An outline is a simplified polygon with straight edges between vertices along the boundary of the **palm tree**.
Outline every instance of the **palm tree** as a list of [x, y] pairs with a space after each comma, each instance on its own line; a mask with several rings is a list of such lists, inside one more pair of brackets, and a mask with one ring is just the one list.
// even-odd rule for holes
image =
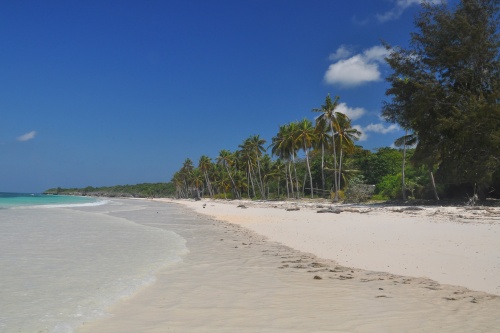
[[325, 168], [325, 150], [329, 145], [330, 136], [328, 133], [328, 127], [324, 119], [318, 117], [316, 120], [315, 132], [315, 136], [316, 140], [314, 142], [314, 149], [321, 149], [321, 166], [322, 188], [322, 192], [325, 193], [325, 172], [324, 174]]
[[194, 187], [196, 191], [196, 199], [200, 199], [201, 198], [200, 189], [203, 185], [204, 178], [203, 173], [199, 168], [195, 168], [192, 172], [192, 184]]
[[311, 121], [305, 118], [303, 120], [297, 123], [296, 136], [297, 144], [301, 144], [306, 156], [306, 163], [310, 181], [311, 199], [314, 196], [312, 175], [309, 160], [309, 152], [315, 140], [315, 131]]
[[261, 171], [260, 159], [265, 151], [265, 150], [263, 146], [266, 142], [266, 140], [262, 139], [261, 139], [259, 135], [254, 135], [249, 138], [249, 147], [254, 154], [256, 159], [259, 176], [260, 188], [263, 199], [265, 199], [266, 198], [265, 193]]
[[203, 172], [209, 193], [210, 197], [214, 198], [213, 197], [214, 193], [213, 192], [212, 186], [208, 175], [208, 171], [212, 168], [212, 163], [211, 159], [207, 156], [206, 155], [202, 155], [199, 161], [198, 168]]
[[339, 146], [338, 149], [339, 153], [338, 174], [338, 179], [337, 183], [340, 189], [341, 185], [342, 166], [343, 160], [343, 152], [350, 153], [354, 152], [354, 141], [358, 140], [361, 132], [351, 126], [351, 120], [345, 115], [341, 113], [338, 113], [337, 120], [334, 124], [334, 128], [335, 128]]
[[[403, 146], [403, 151], [402, 172], [402, 194], [403, 200], [407, 199], [406, 193], [405, 174], [406, 153], [406, 149], [408, 145], [410, 146], [415, 144], [418, 140], [417, 141], [417, 137], [413, 132], [412, 134], [408, 134], [408, 129], [405, 129], [405, 135], [395, 140], [394, 144], [398, 147]], [[432, 170], [431, 173], [432, 175]]]
[[[255, 197], [254, 181], [253, 180], [255, 177], [257, 185], [263, 199], [266, 197], [263, 182], [260, 160], [265, 150], [263, 147], [263, 145], [266, 141], [258, 136], [260, 135], [254, 135], [246, 139], [239, 147], [241, 149], [239, 152], [243, 162], [247, 170], [248, 177], [249, 177], [252, 184], [253, 193]], [[253, 171], [255, 163], [257, 167], [258, 178]]]
[[[272, 142], [270, 146], [272, 148], [271, 153], [275, 156], [284, 160], [288, 161], [288, 166], [286, 170], [287, 175], [286, 182], [288, 194], [289, 197], [294, 194], [294, 189], [293, 178], [291, 168], [293, 162], [294, 165], [294, 158], [296, 154], [297, 149], [296, 145], [296, 141], [293, 134], [294, 128], [290, 123], [285, 125], [281, 125], [277, 134], [277, 135], [272, 138]], [[298, 190], [298, 183], [297, 185], [297, 192]]]
[[330, 127], [332, 143], [334, 159], [334, 180], [335, 194], [334, 201], [337, 202], [338, 198], [339, 185], [337, 181], [337, 157], [335, 143], [335, 138], [334, 125], [337, 121], [338, 116], [340, 113], [335, 111], [339, 103], [340, 96], [336, 96], [332, 102], [331, 98], [329, 93], [325, 100], [325, 104], [319, 109], [313, 109], [312, 112], [319, 112], [322, 114], [316, 119], [320, 119], [326, 123]]
[[226, 150], [221, 150], [218, 157], [217, 158], [217, 163], [223, 166], [225, 169], [231, 181], [231, 182], [233, 189], [233, 193], [235, 197], [239, 197], [237, 190], [237, 188], [235, 182], [231, 173], [229, 167], [233, 165], [234, 161], [234, 157], [232, 153], [230, 151]]

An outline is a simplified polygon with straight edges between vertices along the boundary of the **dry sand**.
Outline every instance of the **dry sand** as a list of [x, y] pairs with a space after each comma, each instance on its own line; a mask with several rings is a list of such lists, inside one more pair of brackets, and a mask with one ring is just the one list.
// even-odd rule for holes
[[[491, 294], [500, 294], [500, 211], [453, 208], [388, 211], [392, 208], [351, 208], [352, 212], [318, 214], [316, 204], [191, 201], [178, 201], [184, 205], [206, 215], [197, 215], [174, 231], [186, 239], [190, 252], [181, 263], [161, 272], [155, 284], [111, 309], [112, 317], [85, 325], [79, 332], [367, 332], [500, 332], [500, 297]], [[301, 210], [286, 211], [293, 206]]]

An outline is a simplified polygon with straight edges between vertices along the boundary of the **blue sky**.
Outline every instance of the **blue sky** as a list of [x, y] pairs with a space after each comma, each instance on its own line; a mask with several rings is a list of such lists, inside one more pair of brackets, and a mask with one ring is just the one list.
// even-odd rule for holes
[[235, 150], [247, 136], [258, 134], [269, 142], [282, 124], [316, 116], [310, 109], [320, 107], [328, 93], [340, 96], [341, 107], [364, 134], [359, 144], [369, 149], [391, 145], [403, 132], [396, 126], [382, 121], [380, 112], [387, 86], [384, 79], [391, 71], [383, 61], [382, 39], [392, 45], [407, 46], [420, 0], [297, 1], [293, 0], [244, 0], [84, 1], [1, 1], [0, 6], [0, 115], [0, 191], [39, 192], [51, 187], [81, 187], [168, 181], [187, 157], [196, 163], [203, 153], [215, 159], [221, 149]]

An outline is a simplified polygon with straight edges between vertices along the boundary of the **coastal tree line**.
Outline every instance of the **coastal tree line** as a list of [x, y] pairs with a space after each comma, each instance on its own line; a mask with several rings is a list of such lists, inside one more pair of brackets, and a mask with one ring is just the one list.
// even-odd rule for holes
[[[488, 196], [498, 196], [500, 183], [500, 113], [499, 0], [463, 0], [453, 9], [444, 4], [424, 3], [415, 21], [416, 31], [410, 35], [410, 47], [406, 48], [384, 44], [390, 53], [386, 60], [393, 72], [386, 78], [390, 86], [385, 94], [391, 99], [383, 103], [382, 116], [404, 129], [406, 134], [395, 142], [401, 149], [382, 148], [375, 152], [369, 152], [354, 144], [360, 133], [352, 127], [350, 119], [346, 115], [336, 111], [338, 96], [332, 100], [328, 95], [313, 123], [307, 119], [282, 125], [267, 147], [265, 141], [258, 135], [249, 136], [236, 151], [221, 150], [215, 160], [203, 155], [196, 165], [188, 158], [172, 179], [179, 197], [208, 195], [212, 197], [253, 198], [331, 196], [334, 202], [347, 193], [355, 194], [354, 187], [360, 189], [369, 184], [376, 185], [375, 195], [386, 198], [399, 198], [416, 197], [437, 199], [468, 195], [473, 200], [484, 200]], [[378, 154], [399, 155], [399, 167], [387, 174], [388, 165], [381, 178], [371, 178], [372, 166], [369, 161], [376, 163]]]

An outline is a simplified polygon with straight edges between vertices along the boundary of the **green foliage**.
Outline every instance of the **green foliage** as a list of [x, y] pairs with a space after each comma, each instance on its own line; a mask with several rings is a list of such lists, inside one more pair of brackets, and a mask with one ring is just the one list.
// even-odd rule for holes
[[388, 197], [394, 199], [400, 199], [402, 196], [402, 177], [401, 172], [397, 174], [393, 174], [385, 175], [381, 180], [376, 186], [377, 193], [385, 197]]
[[364, 154], [357, 159], [358, 168], [362, 170], [364, 176], [368, 184], [378, 184], [384, 176], [394, 174], [401, 172], [402, 162], [402, 152], [399, 150], [387, 147], [377, 149], [375, 153]]
[[129, 185], [120, 185], [108, 187], [93, 187], [89, 186], [84, 188], [70, 188], [64, 189], [59, 187], [47, 190], [43, 193], [48, 194], [71, 195], [97, 196], [116, 197], [136, 197], [140, 198], [149, 197], [172, 197], [175, 193], [175, 187], [173, 183], [141, 183], [143, 184]]

